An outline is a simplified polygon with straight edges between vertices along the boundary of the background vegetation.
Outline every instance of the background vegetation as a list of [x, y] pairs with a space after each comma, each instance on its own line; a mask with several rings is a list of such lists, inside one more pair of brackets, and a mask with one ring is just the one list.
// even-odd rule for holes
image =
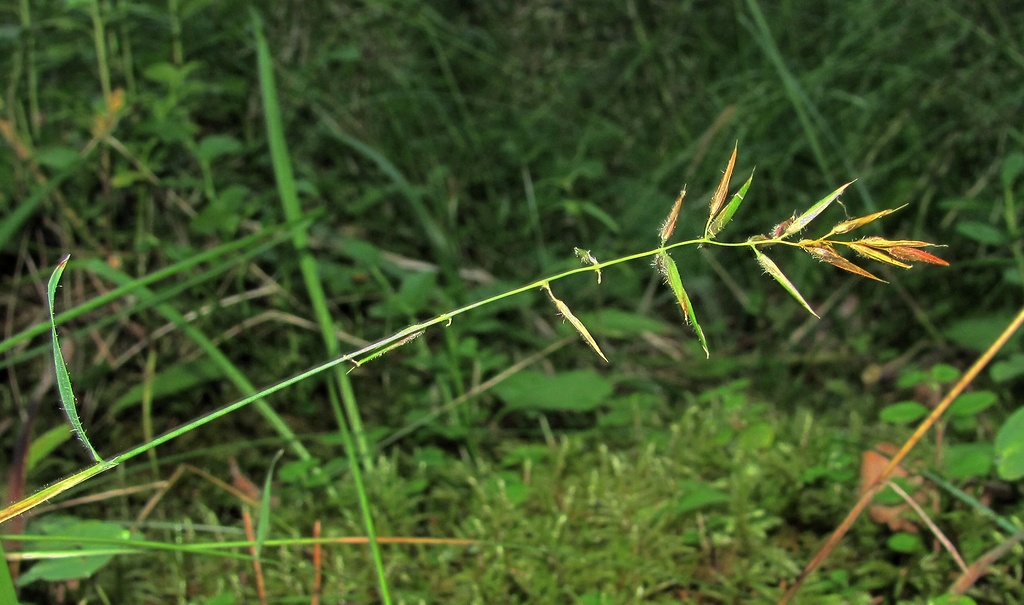
[[[863, 453], [907, 437], [912, 422], [999, 331], [1020, 305], [1024, 268], [1020, 231], [1024, 141], [1019, 114], [1024, 91], [1024, 11], [999, 0], [774, 2], [462, 3], [255, 3], [265, 28], [302, 215], [310, 218], [307, 266], [291, 238], [270, 148], [249, 3], [171, 0], [164, 4], [71, 0], [17, 4], [1, 8], [0, 243], [4, 323], [1, 448], [11, 502], [79, 469], [88, 462], [57, 411], [47, 332], [25, 332], [46, 321], [45, 282], [62, 255], [73, 254], [56, 302], [59, 313], [169, 267], [171, 275], [67, 319], [59, 327], [85, 428], [102, 455], [114, 454], [252, 392], [336, 356], [365, 344], [425, 318], [579, 265], [574, 246], [606, 259], [649, 249], [680, 187], [688, 186], [678, 237], [698, 236], [732, 144], [739, 140], [738, 176], [757, 170], [747, 200], [721, 239], [736, 241], [763, 232], [854, 178], [842, 200], [849, 217], [910, 204], [870, 229], [889, 237], [942, 242], [951, 268], [870, 268], [890, 285], [864, 281], [784, 250], [775, 259], [823, 318], [810, 317], [741, 250], [684, 248], [675, 254], [712, 351], [709, 361], [650, 267], [638, 262], [571, 278], [552, 286], [600, 340], [609, 365], [592, 354], [538, 292], [480, 308], [352, 372], [347, 379], [307, 379], [265, 401], [302, 442], [302, 457], [256, 407], [245, 408], [107, 473], [63, 498], [97, 498], [4, 524], [4, 534], [71, 536], [69, 547], [125, 529], [155, 545], [143, 556], [79, 557], [83, 571], [58, 558], [20, 566], [23, 602], [252, 603], [260, 577], [271, 602], [310, 602], [319, 568], [324, 602], [385, 601], [365, 545], [331, 545], [315, 563], [305, 539], [319, 520], [324, 537], [365, 536], [358, 497], [369, 499], [379, 535], [480, 540], [472, 545], [403, 542], [382, 546], [383, 567], [394, 602], [744, 603], [776, 600], [856, 498]], [[915, 454], [929, 513], [968, 563], [1021, 528], [1021, 485], [993, 446], [1014, 420], [1024, 362], [1017, 342], [974, 387], [981, 397], [942, 425]], [[810, 603], [922, 602], [943, 592], [960, 571], [914, 514], [893, 527], [865, 518], [800, 595]], [[271, 538], [256, 574], [246, 549], [190, 551], [188, 545], [244, 542], [244, 517], [280, 449], [286, 452], [274, 469]], [[364, 493], [355, 486], [332, 408], [337, 390], [358, 412], [365, 430]], [[981, 602], [1024, 601], [1019, 545], [968, 593]], [[319, 324], [309, 279], [322, 283], [331, 329]], [[58, 552], [62, 543], [7, 543], [7, 551]]]

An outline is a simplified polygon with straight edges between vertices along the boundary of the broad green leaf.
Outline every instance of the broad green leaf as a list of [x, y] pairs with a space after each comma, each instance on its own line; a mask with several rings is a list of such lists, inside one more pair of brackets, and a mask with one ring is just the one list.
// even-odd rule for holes
[[[155, 374], [149, 386], [154, 399], [179, 394], [211, 381], [223, 378], [223, 372], [215, 365], [204, 359], [176, 364]], [[128, 407], [140, 404], [146, 385], [138, 384], [130, 389], [115, 401], [108, 413], [112, 415]]]
[[1017, 152], [1006, 155], [1001, 166], [1000, 175], [1004, 189], [1010, 190], [1017, 179], [1024, 171], [1024, 153]]
[[[1012, 319], [1011, 315], [994, 314], [985, 316], [967, 318], [954, 323], [944, 331], [944, 335], [954, 342], [977, 352], [985, 351], [991, 345]], [[1019, 350], [1021, 334], [1017, 332], [1003, 350]]]
[[997, 460], [997, 470], [1000, 477], [1008, 481], [1014, 481], [1024, 478], [1024, 407], [1021, 407], [1011, 414], [998, 431], [995, 440], [995, 452]]
[[579, 314], [580, 320], [590, 327], [593, 334], [615, 338], [631, 338], [647, 332], [658, 334], [663, 334], [669, 330], [669, 326], [661, 321], [648, 316], [617, 309], [603, 309], [598, 311]]
[[954, 416], [973, 416], [981, 412], [995, 404], [999, 400], [995, 392], [983, 390], [966, 393], [959, 395], [949, 408], [949, 415]]
[[1015, 353], [1008, 359], [994, 363], [989, 374], [993, 381], [1000, 382], [1006, 382], [1014, 379], [1020, 376], [1024, 375], [1024, 354]]
[[58, 424], [34, 439], [29, 448], [28, 456], [25, 470], [29, 471], [33, 468], [41, 461], [47, 458], [58, 447], [69, 439], [72, 433], [64, 424]]
[[923, 549], [923, 545], [919, 536], [917, 535], [904, 532], [900, 532], [890, 537], [887, 541], [887, 545], [890, 550], [901, 553], [909, 553], [918, 552]]
[[709, 351], [704, 334], [696, 318], [693, 307], [683, 286], [678, 269], [674, 261], [667, 252], [663, 251], [658, 254], [658, 265], [666, 279], [685, 315], [687, 322], [692, 326], [707, 357], [709, 357]]
[[505, 402], [507, 409], [523, 411], [570, 411], [577, 412], [594, 410], [605, 402], [612, 393], [612, 383], [606, 378], [591, 370], [580, 370], [561, 373], [551, 376], [533, 370], [525, 370], [511, 376], [494, 387], [494, 394]]
[[1004, 231], [986, 222], [976, 221], [960, 221], [955, 224], [956, 231], [962, 235], [979, 243], [984, 244], [997, 246], [1005, 244], [1007, 240], [1007, 233]]
[[819, 317], [816, 312], [812, 309], [795, 287], [772, 260], [755, 248], [753, 248], [755, 254], [758, 262], [764, 270], [786, 289], [797, 301], [815, 317]]
[[724, 504], [730, 502], [731, 498], [728, 494], [717, 489], [704, 481], [683, 481], [678, 487], [681, 496], [675, 503], [675, 511], [683, 515], [700, 509], [719, 504]]
[[[61, 537], [60, 541], [46, 541], [30, 542], [26, 548], [26, 552], [58, 552], [65, 553], [69, 551], [81, 552], [81, 555], [68, 557], [64, 556], [39, 561], [19, 578], [17, 584], [22, 587], [39, 579], [49, 582], [58, 582], [88, 578], [105, 565], [113, 558], [114, 554], [111, 550], [118, 548], [108, 543], [101, 544], [92, 541], [124, 541], [126, 547], [130, 538], [130, 532], [120, 525], [93, 520], [84, 521], [64, 519], [62, 523], [40, 533]], [[91, 550], [105, 551], [102, 554], [87, 554]]]
[[906, 401], [887, 406], [880, 411], [879, 415], [879, 419], [885, 422], [896, 424], [905, 424], [910, 423], [925, 417], [928, 413], [928, 409], [923, 405], [914, 401]]
[[83, 426], [77, 414], [76, 402], [67, 370], [59, 344], [54, 315], [54, 302], [55, 292], [62, 274], [70, 257], [68, 254], [60, 261], [49, 279], [47, 291], [51, 328], [53, 355], [56, 377], [61, 404], [75, 434], [85, 447], [95, 461], [103, 461], [88, 439]]
[[987, 477], [993, 465], [994, 458], [993, 447], [988, 443], [971, 443], [967, 444], [955, 444], [947, 447], [942, 459], [942, 464], [945, 478], [952, 480], [963, 479], [974, 479]]
[[741, 188], [735, 193], [728, 204], [712, 221], [708, 231], [708, 237], [715, 237], [729, 222], [736, 212], [744, 199], [747, 192], [752, 182], [753, 171], [751, 175]]
[[790, 224], [784, 232], [781, 237], [786, 238], [795, 234], [802, 230], [828, 207], [831, 203], [837, 199], [852, 182], [842, 186], [815, 204]]
[[228, 135], [219, 134], [205, 137], [198, 144], [197, 149], [197, 153], [200, 159], [207, 164], [224, 155], [237, 154], [243, 149], [242, 144], [235, 138]]

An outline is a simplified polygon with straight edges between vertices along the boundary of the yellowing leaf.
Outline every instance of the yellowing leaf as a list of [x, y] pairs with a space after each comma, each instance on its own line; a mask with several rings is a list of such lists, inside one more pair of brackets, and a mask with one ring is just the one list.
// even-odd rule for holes
[[544, 287], [561, 315], [568, 320], [594, 351], [607, 363], [608, 361], [595, 340], [581, 321], [574, 315], [566, 304], [561, 300], [555, 297], [549, 285], [545, 283]]
[[692, 326], [707, 357], [709, 357], [709, 351], [704, 334], [696, 318], [692, 305], [682, 284], [680, 275], [675, 262], [667, 252], [661, 251], [656, 258], [655, 264], [674, 293], [688, 323]]
[[842, 186], [815, 204], [790, 224], [783, 233], [781, 237], [786, 238], [802, 230], [822, 212], [834, 201], [835, 201], [852, 182]]
[[885, 283], [885, 281], [880, 279], [846, 259], [837, 253], [827, 245], [809, 245], [801, 247], [810, 255], [820, 260], [842, 269], [864, 277]]
[[709, 215], [705, 230], [705, 237], [709, 237], [710, 229], [712, 222], [721, 209], [726, 197], [728, 190], [737, 155], [738, 145], [735, 147], [722, 178], [711, 199]]
[[849, 247], [862, 256], [903, 268], [910, 268], [911, 266], [895, 259], [881, 251], [856, 242], [850, 242]]
[[768, 257], [755, 248], [752, 248], [755, 254], [758, 262], [764, 270], [786, 289], [797, 301], [815, 317], [819, 317], [809, 305], [795, 287], [781, 271], [777, 265]]

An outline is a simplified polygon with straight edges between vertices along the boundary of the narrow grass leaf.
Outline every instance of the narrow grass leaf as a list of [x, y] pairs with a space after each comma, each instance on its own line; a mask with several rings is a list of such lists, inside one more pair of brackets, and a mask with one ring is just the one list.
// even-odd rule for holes
[[712, 222], [716, 217], [720, 211], [725, 201], [734, 167], [738, 149], [738, 143], [734, 149], [722, 178], [711, 199], [709, 216], [706, 224], [705, 233], [705, 237], [709, 237], [710, 229]]
[[659, 233], [662, 246], [670, 238], [676, 226], [679, 214], [686, 192], [685, 186], [683, 187], [669, 214], [663, 223]]
[[284, 452], [283, 448], [277, 452], [271, 462], [265, 478], [262, 493], [261, 504], [256, 529], [256, 540], [254, 546], [256, 559], [259, 559], [262, 547], [265, 542], [268, 535], [271, 521], [271, 503], [272, 481], [274, 469]]
[[895, 259], [880, 250], [866, 246], [852, 241], [848, 246], [860, 255], [874, 260], [903, 268], [910, 268], [910, 265]]
[[728, 223], [737, 211], [745, 196], [752, 182], [753, 171], [751, 175], [741, 188], [734, 194], [730, 201], [726, 206], [712, 222], [708, 233], [709, 237], [715, 237]]
[[658, 268], [662, 273], [677, 299], [679, 304], [683, 311], [687, 322], [692, 326], [707, 357], [710, 356], [704, 333], [698, 322], [690, 300], [681, 282], [681, 277], [675, 262], [667, 252], [662, 251], [658, 255], [656, 262]]
[[815, 204], [790, 224], [781, 236], [784, 238], [788, 237], [802, 230], [822, 212], [834, 201], [835, 201], [852, 182], [845, 184]]
[[68, 254], [60, 261], [49, 279], [47, 290], [49, 307], [53, 348], [53, 356], [59, 395], [63, 409], [76, 436], [82, 443], [94, 460], [101, 463], [102, 459], [93, 447], [87, 437], [76, 410], [76, 403], [68, 372], [60, 349], [54, 316], [54, 302], [55, 292], [62, 274], [70, 257]]
[[561, 315], [570, 322], [570, 323], [584, 339], [593, 350], [607, 363], [608, 360], [600, 348], [595, 340], [582, 322], [575, 316], [564, 302], [554, 296], [549, 284], [544, 284], [545, 289]]
[[772, 260], [754, 247], [754, 252], [758, 262], [764, 270], [786, 289], [797, 301], [815, 317], [819, 317], [816, 312], [812, 309], [795, 287]]
[[856, 265], [840, 255], [827, 245], [811, 245], [802, 246], [803, 250], [815, 258], [821, 261], [826, 262], [836, 267], [858, 275], [884, 283], [888, 283]]

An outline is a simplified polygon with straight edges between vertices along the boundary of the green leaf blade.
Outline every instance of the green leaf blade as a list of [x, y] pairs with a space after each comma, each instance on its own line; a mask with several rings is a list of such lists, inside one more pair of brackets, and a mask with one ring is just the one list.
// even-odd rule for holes
[[48, 283], [47, 290], [53, 349], [53, 357], [57, 384], [62, 407], [74, 432], [90, 454], [94, 461], [101, 462], [103, 461], [88, 439], [83, 426], [77, 413], [76, 402], [67, 368], [59, 345], [54, 312], [54, 301], [56, 288], [71, 255], [66, 255], [58, 264], [51, 276]]
[[747, 192], [752, 182], [753, 176], [753, 171], [750, 177], [734, 195], [726, 206], [713, 220], [708, 231], [708, 237], [713, 238], [728, 224], [745, 198]]
[[774, 278], [785, 289], [809, 312], [816, 317], [820, 318], [814, 310], [810, 306], [790, 281], [772, 260], [755, 248], [753, 248], [755, 254], [758, 262], [766, 272]]
[[710, 355], [705, 336], [697, 320], [693, 307], [681, 281], [681, 277], [676, 264], [666, 251], [658, 253], [657, 264], [666, 279], [686, 317], [687, 322], [692, 326], [707, 357]]

